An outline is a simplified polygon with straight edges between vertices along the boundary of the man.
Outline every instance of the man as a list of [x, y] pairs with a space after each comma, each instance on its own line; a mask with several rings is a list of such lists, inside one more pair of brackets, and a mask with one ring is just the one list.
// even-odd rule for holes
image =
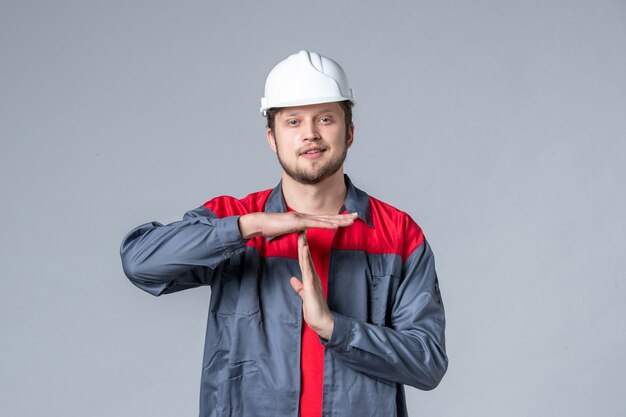
[[212, 289], [207, 327], [201, 386], [200, 416], [406, 416], [403, 383], [425, 390], [437, 387], [447, 368], [444, 338], [445, 319], [431, 250], [417, 224], [406, 214], [358, 190], [343, 173], [343, 162], [355, 136], [351, 115], [354, 98], [343, 69], [334, 61], [314, 53], [301, 51], [279, 63], [267, 77], [261, 111], [267, 118], [267, 141], [282, 167], [282, 181], [273, 189], [253, 193], [244, 198], [218, 197], [187, 213], [182, 221], [166, 225], [154, 222], [142, 225], [130, 232], [122, 243], [121, 254], [125, 273], [136, 286], [156, 296], [208, 284]]

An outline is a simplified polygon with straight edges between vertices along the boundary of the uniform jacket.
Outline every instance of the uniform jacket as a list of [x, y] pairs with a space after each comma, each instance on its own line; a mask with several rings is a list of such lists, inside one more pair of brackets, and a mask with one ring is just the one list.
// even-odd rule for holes
[[[251, 212], [287, 212], [280, 185], [275, 188], [251, 194], [242, 199], [225, 196], [216, 198], [185, 214], [183, 220], [166, 225], [154, 222], [139, 226], [126, 236], [120, 248], [124, 272], [136, 286], [156, 296], [209, 284], [211, 290], [201, 382], [200, 417], [228, 416], [237, 417], [255, 416], [297, 417], [299, 412], [300, 366], [300, 349], [303, 320], [301, 299], [290, 286], [289, 277], [300, 276], [297, 252], [297, 233], [271, 238], [257, 237], [244, 242], [238, 228], [238, 217]], [[444, 335], [445, 319], [432, 252], [419, 226], [406, 214], [356, 189], [346, 175], [347, 194], [344, 207], [347, 212], [358, 212], [359, 217], [352, 226], [336, 230], [332, 246], [328, 278], [328, 305], [334, 316], [334, 330], [330, 340], [320, 339], [325, 348], [324, 364], [323, 417], [407, 416], [403, 383], [426, 391], [437, 386], [447, 369]]]

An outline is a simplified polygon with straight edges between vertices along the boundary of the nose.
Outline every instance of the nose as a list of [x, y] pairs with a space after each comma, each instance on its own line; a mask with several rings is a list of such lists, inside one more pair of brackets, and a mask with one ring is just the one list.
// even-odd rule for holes
[[317, 126], [315, 122], [313, 121], [308, 121], [305, 123], [303, 123], [302, 138], [304, 140], [316, 140], [320, 139], [319, 131]]

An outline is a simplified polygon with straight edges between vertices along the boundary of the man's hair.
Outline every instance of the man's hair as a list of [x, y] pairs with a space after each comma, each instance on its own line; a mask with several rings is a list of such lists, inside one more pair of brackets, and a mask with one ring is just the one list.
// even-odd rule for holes
[[[353, 103], [349, 100], [346, 100], [338, 102], [343, 110], [344, 114], [344, 119], [347, 130], [353, 123], [352, 118], [352, 111]], [[286, 107], [278, 107], [266, 110], [267, 126], [274, 133], [275, 121], [275, 116]]]

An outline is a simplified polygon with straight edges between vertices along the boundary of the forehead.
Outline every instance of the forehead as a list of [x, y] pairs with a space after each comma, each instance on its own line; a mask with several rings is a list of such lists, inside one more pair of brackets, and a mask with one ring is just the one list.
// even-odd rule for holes
[[322, 103], [318, 104], [308, 105], [289, 107], [283, 108], [278, 114], [283, 117], [287, 117], [309, 115], [313, 115], [323, 113], [332, 113], [341, 114], [342, 110], [341, 105], [337, 102], [333, 102], [329, 103]]

